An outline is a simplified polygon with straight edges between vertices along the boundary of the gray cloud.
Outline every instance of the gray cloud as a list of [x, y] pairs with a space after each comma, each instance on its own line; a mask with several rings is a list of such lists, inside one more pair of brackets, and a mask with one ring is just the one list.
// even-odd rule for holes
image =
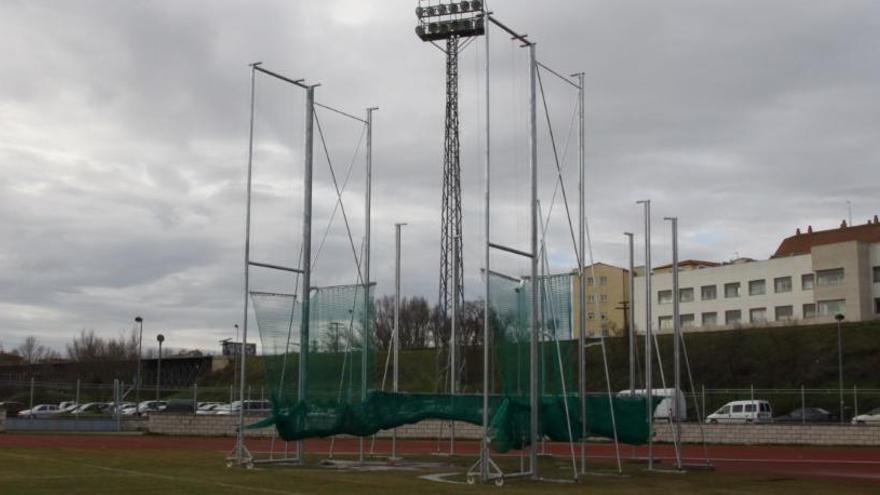
[[[129, 327], [136, 313], [145, 316], [148, 331], [164, 331], [174, 346], [213, 347], [240, 320], [249, 63], [260, 59], [279, 72], [321, 83], [318, 100], [362, 116], [366, 106], [378, 105], [374, 141], [373, 272], [381, 293], [391, 292], [393, 222], [405, 221], [404, 291], [433, 298], [436, 292], [443, 115], [443, 54], [414, 37], [414, 1], [204, 2], [127, 3], [83, 0], [70, 2], [11, 1], [0, 6], [0, 42], [4, 48], [0, 88], [0, 343], [11, 348], [31, 333], [58, 347], [84, 326], [109, 335]], [[846, 214], [845, 201], [852, 201], [857, 222], [877, 213], [876, 186], [880, 181], [880, 66], [876, 64], [880, 6], [871, 0], [827, 2], [597, 2], [512, 0], [492, 3], [497, 16], [536, 39], [541, 60], [564, 73], [587, 72], [588, 204], [595, 259], [625, 263], [624, 231], [642, 231], [637, 199], [654, 199], [656, 260], [664, 263], [669, 254], [665, 215], [680, 216], [682, 256], [720, 260], [738, 254], [765, 258], [796, 226], [834, 227]], [[272, 262], [297, 264], [301, 198], [302, 94], [265, 79], [259, 79], [255, 189], [254, 257]], [[524, 52], [497, 34], [493, 38], [493, 236], [506, 243], [526, 246], [527, 145]], [[475, 296], [481, 256], [481, 43], [470, 47], [461, 58], [462, 149], [467, 285]], [[355, 278], [350, 247], [338, 212], [318, 261], [317, 283], [353, 283]], [[331, 158], [340, 177], [354, 154], [359, 127], [321, 111]], [[561, 147], [568, 137], [574, 93], [545, 74], [551, 120]], [[320, 239], [335, 201], [322, 148], [316, 149], [315, 238]], [[357, 249], [363, 235], [363, 151], [361, 147], [344, 197]], [[561, 206], [556, 202], [547, 240], [555, 269], [568, 270], [574, 262]], [[549, 208], [555, 174], [545, 126], [540, 139], [542, 205]], [[571, 140], [564, 155], [566, 185], [573, 201], [576, 190], [576, 144]], [[266, 290], [291, 290], [292, 278], [260, 272], [254, 282]], [[520, 261], [498, 257], [498, 267], [515, 273], [525, 268]]]

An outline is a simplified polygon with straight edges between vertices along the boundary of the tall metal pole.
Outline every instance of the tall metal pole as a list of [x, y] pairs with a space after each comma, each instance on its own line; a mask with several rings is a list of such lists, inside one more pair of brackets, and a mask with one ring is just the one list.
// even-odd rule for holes
[[[243, 348], [247, 340], [250, 253], [251, 211], [253, 156], [255, 98], [255, 84], [256, 68], [261, 62], [251, 64], [250, 120], [249, 125], [248, 159], [247, 170], [246, 205], [245, 238], [244, 263], [244, 286], [243, 299], [242, 340], [241, 344]], [[235, 461], [239, 464], [250, 462], [250, 454], [247, 450], [244, 443], [244, 408], [242, 407], [239, 412], [235, 451]], [[242, 353], [242, 359], [239, 365], [240, 369], [239, 396], [243, 407], [244, 400], [245, 362], [244, 353]]]
[[489, 431], [489, 372], [490, 362], [489, 358], [490, 330], [489, 318], [490, 294], [490, 183], [491, 174], [490, 147], [491, 142], [490, 125], [490, 31], [488, 24], [488, 12], [484, 6], [483, 18], [486, 23], [484, 52], [485, 60], [485, 139], [484, 162], [484, 244], [483, 249], [485, 272], [484, 288], [483, 295], [484, 299], [483, 324], [483, 393], [482, 416], [482, 435], [480, 449], [480, 482], [487, 482], [489, 478], [489, 453], [488, 449]]
[[674, 354], [673, 358], [674, 370], [674, 391], [672, 408], [673, 422], [673, 430], [677, 470], [682, 470], [682, 461], [678, 445], [680, 441], [680, 410], [679, 398], [681, 394], [681, 385], [680, 381], [681, 375], [680, 362], [681, 332], [679, 288], [678, 251], [678, 217], [666, 217], [665, 220], [671, 221], [672, 241], [672, 278], [673, 308]]
[[136, 316], [135, 321], [139, 327], [137, 358], [136, 385], [136, 404], [140, 405], [140, 394], [142, 379], [142, 348], [143, 326], [143, 318], [140, 316]]
[[[458, 379], [457, 370], [457, 358], [456, 353], [458, 341], [457, 337], [459, 302], [459, 296], [461, 289], [458, 282], [459, 278], [459, 258], [460, 254], [458, 249], [453, 249], [453, 299], [451, 308], [450, 347], [450, 394], [454, 397], [457, 392], [457, 383]], [[454, 455], [455, 445], [455, 421], [450, 421], [450, 455]], [[456, 236], [453, 240], [456, 247], [460, 240], [460, 236]]]
[[[306, 88], [305, 123], [303, 198], [302, 290], [300, 352], [298, 386], [298, 401], [303, 404], [306, 399], [306, 392], [309, 351], [310, 305], [311, 277], [311, 243], [313, 166], [314, 110], [314, 101], [315, 85], [311, 85]], [[305, 454], [305, 443], [300, 439], [298, 446], [299, 462], [303, 462]], [[242, 375], [242, 394], [244, 388], [243, 383], [244, 375]]]
[[162, 353], [162, 345], [164, 340], [164, 336], [160, 333], [157, 337], [158, 343], [158, 358], [157, 367], [156, 390], [156, 401], [160, 400], [161, 375]]
[[579, 190], [578, 215], [579, 242], [578, 249], [579, 299], [578, 356], [578, 380], [579, 386], [581, 446], [581, 472], [586, 472], [586, 440], [587, 436], [586, 407], [586, 339], [588, 331], [586, 303], [586, 279], [585, 262], [586, 258], [585, 197], [585, 88], [584, 89], [585, 76], [583, 72], [577, 74], [578, 78], [579, 156], [579, 173], [578, 186]]
[[[394, 310], [394, 324], [392, 348], [393, 356], [393, 364], [392, 389], [394, 393], [399, 393], [399, 364], [400, 330], [399, 326], [400, 308], [401, 276], [401, 228], [407, 223], [395, 223], [395, 266], [394, 277], [395, 283]], [[397, 431], [396, 428], [392, 430], [392, 459], [397, 459]]]
[[[372, 316], [370, 309], [370, 276], [371, 228], [371, 191], [372, 169], [372, 116], [377, 107], [369, 107], [366, 112], [366, 160], [365, 183], [365, 225], [363, 263], [364, 300], [363, 305], [363, 323], [361, 347], [361, 392], [360, 397], [362, 403], [366, 401], [367, 391], [368, 350], [370, 338], [369, 332], [371, 327], [370, 322]], [[359, 437], [359, 458], [362, 463], [365, 458], [365, 437]]]
[[651, 311], [652, 303], [651, 276], [652, 278], [651, 257], [650, 221], [650, 200], [641, 200], [636, 203], [644, 205], [645, 251], [645, 264], [644, 268], [645, 280], [645, 313], [646, 317], [645, 328], [645, 394], [647, 401], [648, 447], [648, 470], [653, 469], [653, 418], [652, 355], [653, 351], [652, 340], [652, 316]]
[[634, 233], [625, 232], [624, 234], [628, 239], [628, 252], [629, 256], [628, 275], [628, 296], [626, 302], [627, 317], [629, 325], [628, 331], [629, 343], [628, 347], [629, 389], [631, 398], [635, 395], [635, 390], [636, 380], [635, 376], [636, 364], [635, 360], [636, 334], [634, 315]]
[[842, 343], [841, 323], [844, 318], [843, 314], [839, 313], [834, 316], [837, 323], [838, 366], [839, 370], [839, 390], [840, 412], [840, 422], [844, 424], [844, 395], [843, 388], [844, 384], [843, 377], [843, 366]]
[[539, 309], [538, 248], [537, 182], [538, 178], [537, 169], [537, 123], [536, 82], [537, 74], [536, 47], [532, 42], [529, 46], [530, 68], [530, 108], [529, 112], [531, 192], [530, 197], [531, 219], [531, 237], [530, 241], [531, 263], [531, 310], [530, 373], [530, 448], [529, 453], [530, 471], [532, 479], [539, 479], [537, 459], [538, 449], [538, 392], [538, 347], [539, 341], [538, 314]]

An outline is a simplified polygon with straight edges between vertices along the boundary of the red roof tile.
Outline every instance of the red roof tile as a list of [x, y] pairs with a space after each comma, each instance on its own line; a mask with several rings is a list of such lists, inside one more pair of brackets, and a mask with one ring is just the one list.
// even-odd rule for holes
[[859, 241], [873, 243], [880, 242], [880, 223], [875, 215], [874, 221], [867, 224], [853, 226], [849, 227], [843, 226], [839, 228], [820, 231], [810, 231], [794, 235], [783, 240], [774, 254], [772, 258], [804, 254], [810, 253], [812, 248], [816, 246], [852, 241]]

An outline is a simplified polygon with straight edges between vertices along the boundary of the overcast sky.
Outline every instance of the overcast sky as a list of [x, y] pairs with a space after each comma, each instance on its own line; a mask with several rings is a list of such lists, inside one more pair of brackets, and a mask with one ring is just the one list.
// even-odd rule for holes
[[[172, 347], [214, 348], [241, 321], [245, 190], [248, 127], [249, 63], [259, 60], [272, 70], [319, 84], [317, 100], [360, 116], [375, 105], [372, 273], [380, 294], [392, 292], [393, 222], [405, 222], [403, 292], [436, 300], [437, 286], [444, 91], [444, 54], [415, 37], [414, 0], [194, 1], [4, 1], [0, 2], [0, 326], [0, 344], [11, 350], [30, 334], [59, 349], [83, 327], [110, 337], [130, 328], [136, 314], [145, 318], [145, 342], [162, 330]], [[796, 227], [837, 227], [851, 201], [854, 220], [862, 222], [880, 211], [880, 2], [873, 0], [802, 1], [496, 0], [491, 5], [497, 17], [537, 41], [539, 59], [562, 74], [586, 72], [588, 211], [595, 260], [626, 264], [625, 231], [643, 232], [638, 199], [653, 199], [655, 263], [669, 261], [668, 214], [680, 217], [681, 257], [723, 260], [739, 255], [765, 259]], [[303, 92], [262, 77], [258, 79], [255, 144], [254, 259], [297, 265], [301, 224]], [[523, 49], [492, 32], [494, 239], [527, 248], [527, 75]], [[461, 112], [466, 286], [470, 297], [477, 293], [481, 238], [482, 40], [465, 49], [461, 57]], [[339, 181], [349, 178], [343, 197], [357, 252], [364, 234], [364, 152], [360, 124], [319, 109], [318, 116]], [[542, 79], [572, 207], [576, 198], [576, 127], [572, 128], [573, 90], [544, 72]], [[356, 278], [351, 245], [338, 212], [317, 261], [315, 284], [352, 283]], [[321, 141], [316, 144], [315, 251], [322, 238], [336, 199]], [[562, 207], [557, 197], [546, 239], [553, 270], [570, 270], [575, 264]], [[555, 167], [543, 111], [540, 107], [541, 198], [545, 214], [551, 203]], [[294, 281], [258, 273], [255, 289], [282, 290]], [[500, 258], [497, 265], [516, 272], [523, 264]]]

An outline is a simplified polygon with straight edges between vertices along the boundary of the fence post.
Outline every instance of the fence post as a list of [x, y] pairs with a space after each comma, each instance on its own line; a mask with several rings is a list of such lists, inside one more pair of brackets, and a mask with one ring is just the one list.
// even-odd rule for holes
[[803, 383], [801, 386], [801, 408], [802, 420], [802, 424], [805, 424], [805, 407], [806, 409], [805, 400], [805, 389]]
[[[706, 404], [705, 385], [701, 383], [701, 393], [702, 411], [702, 415], [706, 416]], [[701, 420], [702, 421], [706, 420], [704, 416]]]
[[194, 382], [193, 389], [193, 414], [195, 414], [198, 409], [198, 384]]
[[[247, 392], [247, 400], [250, 401], [251, 399], [251, 392], [252, 386], [250, 385], [248, 385]], [[241, 406], [244, 407], [244, 405]]]
[[754, 386], [752, 383], [750, 386], [750, 400], [754, 400]]
[[121, 431], [121, 426], [119, 406], [120, 400], [120, 383], [119, 379], [114, 379], [113, 387], [113, 404], [114, 414], [116, 421], [117, 432]]
[[233, 401], [233, 385], [230, 385], [229, 390], [229, 404], [231, 405]]
[[264, 386], [261, 386], [260, 389], [260, 400], [261, 402], [265, 400], [264, 397]]
[[34, 397], [34, 387], [35, 381], [33, 376], [31, 376], [30, 383], [30, 396], [29, 401], [30, 417], [33, 417]]
[[[76, 382], [75, 401], [76, 407], [77, 409], [80, 405], [80, 378], [77, 378]], [[78, 421], [79, 416], [78, 412], [77, 414], [74, 414], [75, 421]]]
[[858, 410], [858, 402], [857, 389], [857, 385], [853, 385], [853, 397], [854, 413], [853, 417], [857, 416], [859, 415]]

